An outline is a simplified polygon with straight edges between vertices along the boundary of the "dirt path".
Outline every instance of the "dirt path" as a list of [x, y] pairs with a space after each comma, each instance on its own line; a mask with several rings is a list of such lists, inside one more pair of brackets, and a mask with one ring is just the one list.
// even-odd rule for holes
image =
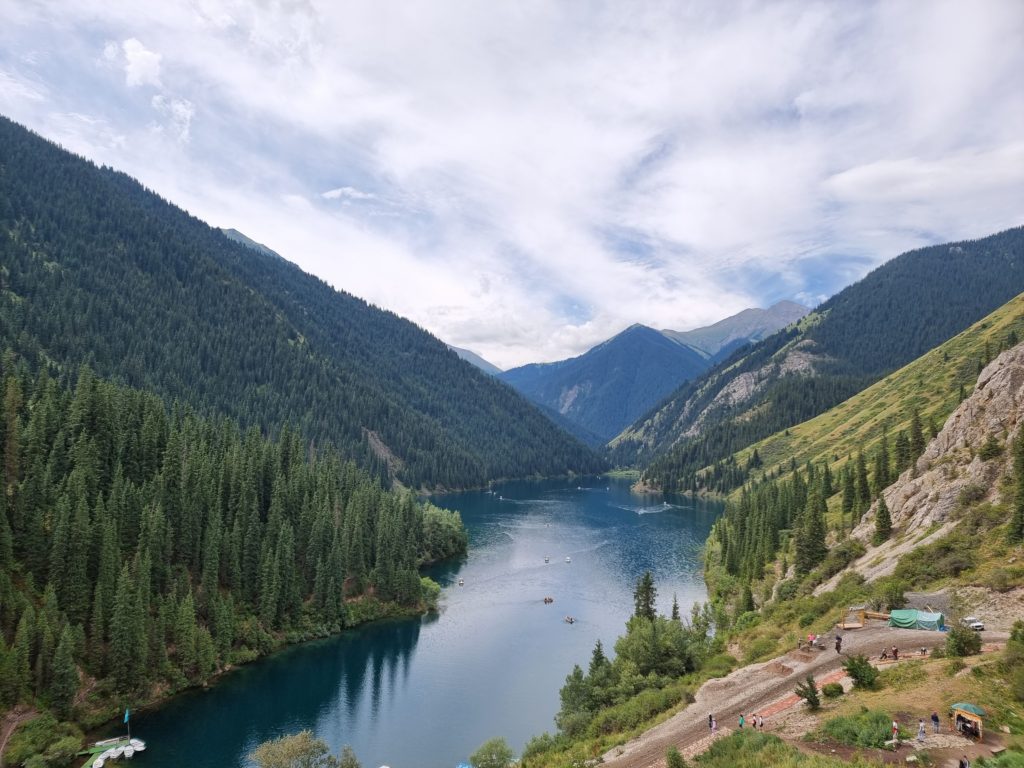
[[[797, 704], [799, 700], [792, 692], [796, 684], [811, 673], [820, 685], [843, 678], [841, 667], [846, 653], [862, 653], [876, 659], [883, 647], [898, 646], [909, 660], [922, 647], [930, 648], [945, 643], [945, 633], [890, 628], [879, 622], [861, 629], [843, 632], [843, 655], [836, 654], [830, 644], [825, 650], [807, 652], [795, 651], [771, 661], [740, 668], [726, 677], [708, 681], [698, 691], [693, 704], [630, 742], [610, 750], [603, 756], [604, 764], [616, 768], [659, 768], [665, 765], [665, 752], [671, 746], [677, 747], [685, 756], [697, 754], [707, 748], [714, 739], [708, 732], [708, 714], [713, 713], [718, 721], [720, 738], [737, 726], [739, 714], [760, 713], [771, 728], [773, 717]], [[985, 641], [1004, 641], [1008, 634], [1003, 632], [985, 632]]]
[[23, 722], [37, 714], [36, 710], [29, 707], [18, 706], [6, 714], [0, 722], [0, 768], [5, 765], [3, 757], [9, 740], [15, 729]]

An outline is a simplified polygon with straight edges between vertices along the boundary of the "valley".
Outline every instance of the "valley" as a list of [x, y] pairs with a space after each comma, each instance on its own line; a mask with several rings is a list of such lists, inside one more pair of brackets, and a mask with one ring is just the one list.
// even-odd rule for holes
[[1017, 0], [938, 2], [675, 4], [239, 2], [93, 3], [0, 1], [0, 628], [0, 768], [276, 768], [1024, 768], [1024, 44], [1024, 6]]

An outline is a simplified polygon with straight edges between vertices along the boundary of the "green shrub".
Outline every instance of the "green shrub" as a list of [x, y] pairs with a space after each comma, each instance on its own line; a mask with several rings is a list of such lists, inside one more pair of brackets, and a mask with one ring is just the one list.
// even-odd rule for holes
[[888, 714], [884, 712], [867, 710], [862, 708], [861, 712], [852, 716], [841, 716], [832, 718], [825, 722], [821, 729], [821, 733], [838, 742], [844, 744], [868, 748], [874, 747], [879, 748], [883, 747], [885, 742], [891, 738], [891, 720]]
[[771, 638], [765, 637], [758, 637], [748, 646], [744, 655], [744, 664], [751, 664], [764, 657], [774, 655], [777, 648], [777, 641]]
[[796, 596], [799, 586], [799, 582], [793, 579], [792, 579], [781, 582], [777, 591], [777, 597], [778, 601], [783, 602], [789, 601]]
[[876, 687], [879, 673], [877, 669], [873, 666], [864, 654], [849, 656], [843, 665], [844, 669], [851, 678], [855, 687], [857, 688], [869, 690]]
[[978, 455], [982, 461], [987, 461], [997, 457], [1002, 454], [1003, 449], [994, 435], [989, 435], [986, 441], [979, 450]]
[[836, 682], [824, 684], [821, 690], [822, 694], [827, 698], [832, 699], [838, 698], [843, 695], [844, 690], [841, 684]]
[[962, 657], [979, 653], [981, 649], [981, 638], [978, 633], [966, 627], [954, 626], [949, 629], [946, 640], [946, 652], [949, 657]]
[[736, 658], [728, 654], [718, 654], [708, 658], [702, 666], [701, 671], [709, 677], [723, 677], [730, 673], [735, 666], [737, 662]]
[[809, 626], [818, 618], [816, 614], [808, 612], [803, 614], [799, 617], [798, 623], [799, 627], [804, 628]]
[[1012, 696], [1018, 701], [1024, 702], [1024, 665], [1016, 668], [1011, 672], [1010, 689]]
[[957, 576], [976, 565], [975, 542], [963, 531], [959, 529], [931, 544], [919, 547], [904, 555], [896, 566], [894, 576], [910, 587], [922, 587], [938, 580]]
[[676, 747], [672, 746], [666, 752], [666, 764], [667, 768], [686, 768], [686, 762]]
[[62, 766], [68, 764], [82, 743], [82, 734], [74, 725], [58, 722], [50, 713], [45, 713], [21, 724], [11, 737], [4, 755], [6, 765], [20, 766], [34, 756], [40, 757], [44, 766]]
[[946, 664], [946, 672], [948, 676], [952, 677], [967, 667], [966, 663], [960, 658], [953, 658]]

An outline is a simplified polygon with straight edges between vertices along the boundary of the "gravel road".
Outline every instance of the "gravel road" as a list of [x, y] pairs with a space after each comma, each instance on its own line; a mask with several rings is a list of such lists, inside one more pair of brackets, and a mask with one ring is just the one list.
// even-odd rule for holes
[[[780, 700], [792, 694], [797, 683], [811, 673], [821, 683], [823, 678], [840, 670], [846, 654], [862, 653], [876, 660], [882, 648], [895, 645], [901, 650], [901, 658], [913, 658], [922, 646], [928, 648], [945, 643], [946, 633], [891, 628], [881, 622], [870, 622], [865, 628], [843, 632], [843, 655], [835, 653], [832, 638], [827, 639], [825, 650], [795, 651], [770, 661], [741, 668], [726, 677], [709, 680], [697, 692], [694, 704], [633, 740], [609, 751], [603, 756], [604, 764], [616, 768], [655, 768], [665, 765], [665, 751], [673, 745], [685, 754], [709, 742], [708, 713], [714, 713], [721, 731], [736, 728], [739, 714], [777, 709]], [[1007, 632], [985, 632], [982, 639], [987, 642], [1006, 641]], [[766, 725], [772, 720], [768, 715]]]

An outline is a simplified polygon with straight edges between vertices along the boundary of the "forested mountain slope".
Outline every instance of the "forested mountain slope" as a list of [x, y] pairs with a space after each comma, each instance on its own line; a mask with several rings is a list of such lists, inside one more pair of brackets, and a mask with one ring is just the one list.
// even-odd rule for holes
[[[385, 491], [372, 477], [328, 450], [311, 451], [297, 433], [286, 428], [275, 443], [226, 419], [203, 419], [186, 409], [171, 410], [155, 395], [101, 381], [84, 367], [72, 391], [42, 372], [36, 377], [6, 354], [3, 362], [0, 431], [0, 709], [19, 702], [50, 707], [60, 718], [87, 721], [104, 711], [205, 681], [220, 668], [255, 658], [286, 642], [324, 635], [408, 605], [415, 609], [436, 598], [436, 585], [421, 582], [417, 566], [465, 550], [466, 535], [458, 515], [416, 501], [411, 492]], [[88, 698], [76, 695], [88, 685]]]
[[843, 290], [795, 325], [733, 355], [701, 377], [686, 384], [664, 403], [621, 434], [612, 444], [612, 457], [617, 464], [648, 464], [644, 480], [650, 485], [671, 489], [702, 490], [701, 470], [769, 435], [822, 413], [970, 325], [1024, 290], [1024, 229], [1018, 228], [979, 240], [931, 247], [908, 252], [879, 267], [857, 283]]
[[590, 450], [563, 432], [511, 389], [478, 371], [414, 324], [333, 288], [282, 259], [238, 243], [158, 197], [127, 176], [79, 158], [0, 117], [0, 346], [13, 348], [34, 365], [52, 364], [67, 372], [86, 362], [101, 375], [187, 402], [206, 412], [221, 412], [275, 433], [287, 421], [309, 440], [328, 441], [377, 472], [385, 465], [404, 483], [417, 487], [466, 487], [495, 478], [599, 470], [603, 464]]
[[684, 381], [703, 372], [709, 366], [704, 355], [690, 347], [673, 341], [658, 331], [642, 325], [634, 325], [580, 356], [558, 362], [526, 365], [502, 373], [498, 376], [535, 402], [553, 409], [596, 435], [606, 442]]

